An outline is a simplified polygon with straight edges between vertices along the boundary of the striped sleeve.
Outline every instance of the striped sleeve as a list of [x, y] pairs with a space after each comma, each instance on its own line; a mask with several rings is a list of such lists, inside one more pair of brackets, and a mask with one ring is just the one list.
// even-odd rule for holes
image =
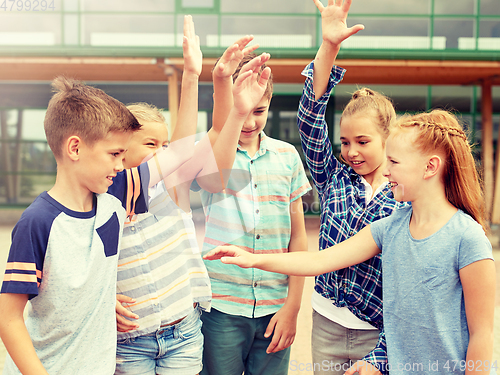
[[43, 279], [43, 265], [51, 228], [53, 222], [59, 213], [57, 210], [51, 210], [51, 206], [45, 204], [44, 200], [37, 199], [24, 213], [12, 232], [12, 242], [8, 258], [1, 290], [1, 293], [6, 293], [27, 294], [29, 299], [38, 295], [38, 289]]

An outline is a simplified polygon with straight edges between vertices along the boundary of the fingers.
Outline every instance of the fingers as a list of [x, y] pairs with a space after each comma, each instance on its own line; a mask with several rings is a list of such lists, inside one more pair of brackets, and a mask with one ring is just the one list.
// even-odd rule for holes
[[130, 297], [121, 294], [117, 294], [116, 297], [117, 300], [115, 309], [117, 314], [128, 317], [133, 319], [137, 319], [140, 317], [139, 316], [126, 308], [123, 304], [134, 303], [136, 302], [136, 300]]
[[219, 65], [220, 63], [221, 62], [226, 63], [230, 61], [234, 58], [235, 54], [239, 49], [239, 45], [237, 44], [233, 44], [233, 45], [229, 47], [225, 50], [223, 54], [219, 60]]
[[344, 10], [347, 14], [349, 10], [352, 3], [352, 0], [345, 0], [343, 4], [342, 5], [342, 1], [341, 0], [339, 6], [342, 6], [343, 12]]
[[[325, 7], [323, 5], [320, 0], [313, 0], [317, 8], [321, 13]], [[330, 3], [333, 0], [329, 0]]]
[[192, 43], [197, 47], [201, 46], [200, 45], [200, 40], [198, 35], [196, 35], [193, 19], [191, 15], [185, 15], [184, 19], [183, 38], [183, 46], [187, 46], [185, 45]]
[[226, 246], [220, 246], [210, 251], [202, 257], [205, 259], [210, 260], [214, 260], [219, 259], [224, 256], [234, 256], [236, 255], [235, 251], [230, 249], [230, 247]]
[[243, 37], [237, 40], [237, 41], [234, 43], [238, 45], [240, 50], [243, 50], [247, 45], [249, 43], [254, 39], [254, 36], [252, 35], [247, 35]]
[[117, 330], [120, 332], [127, 332], [138, 328], [139, 326], [138, 324], [129, 320], [118, 314], [116, 316], [117, 326]]
[[237, 78], [235, 82], [235, 86], [242, 85], [243, 85], [246, 80], [252, 77], [254, 72], [251, 70], [247, 70], [245, 71], [240, 73]]
[[262, 72], [259, 79], [259, 85], [264, 86], [266, 86], [271, 74], [271, 69], [268, 67], [266, 67]]
[[115, 309], [117, 314], [133, 319], [138, 319], [139, 317], [138, 315], [129, 310], [121, 304], [117, 302]]
[[271, 341], [266, 350], [268, 354], [277, 352], [287, 348], [293, 344], [295, 335], [290, 335], [283, 332], [278, 329], [277, 325], [277, 321], [273, 321], [272, 318], [269, 324], [264, 335], [265, 337], [269, 337], [273, 333], [273, 337]]
[[127, 332], [134, 329], [136, 329], [140, 326], [138, 324], [125, 318], [126, 317], [133, 319], [138, 319], [139, 317], [138, 315], [132, 312], [122, 305], [122, 303], [132, 303], [136, 301], [134, 299], [124, 295], [118, 294], [116, 296], [117, 300], [115, 310], [116, 308], [116, 312], [117, 330], [120, 332]]
[[220, 258], [221, 262], [225, 264], [232, 264], [240, 266], [244, 267], [243, 266], [240, 261], [240, 259], [232, 256], [224, 256]]
[[[270, 321], [268, 325], [264, 334], [264, 338], [265, 336], [266, 338], [271, 336], [275, 328], [277, 321], [276, 316], [273, 316]], [[270, 344], [269, 345], [266, 350], [266, 353], [273, 353], [278, 345], [279, 341], [279, 335], [275, 334], [272, 339]]]
[[269, 337], [273, 332], [277, 322], [276, 315], [274, 315], [270, 320], [269, 324], [268, 325], [264, 334], [264, 337]]
[[348, 33], [348, 37], [355, 34], [360, 31], [363, 30], [364, 30], [364, 25], [360, 24], [358, 24], [352, 27], [347, 29]]
[[242, 67], [240, 74], [240, 76], [243, 72], [251, 70], [257, 73], [262, 65], [267, 62], [270, 58], [270, 54], [268, 53], [262, 53], [262, 54], [254, 58]]
[[220, 259], [223, 255], [224, 254], [219, 253], [215, 250], [213, 250], [203, 256], [203, 259], [208, 260], [216, 260]]
[[132, 298], [125, 295], [120, 294], [116, 294], [116, 298], [119, 303], [135, 303], [136, 301], [136, 300]]
[[248, 47], [243, 50], [243, 55], [246, 55], [254, 51], [259, 48], [259, 44], [255, 44], [253, 45]]
[[234, 44], [230, 46], [226, 49], [221, 57], [220, 61], [226, 62], [226, 63], [236, 58], [240, 60], [243, 56], [253, 51], [258, 48], [258, 45], [254, 45], [252, 46], [246, 47], [248, 43], [252, 41], [254, 37], [251, 35], [247, 35], [237, 40]]
[[191, 15], [185, 15], [184, 18], [184, 23], [183, 32], [184, 36], [190, 39], [195, 35], [194, 28], [194, 24]]

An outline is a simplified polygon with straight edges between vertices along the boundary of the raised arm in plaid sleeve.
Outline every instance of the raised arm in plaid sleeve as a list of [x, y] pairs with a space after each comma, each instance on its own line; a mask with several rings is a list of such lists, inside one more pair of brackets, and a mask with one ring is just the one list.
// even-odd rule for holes
[[299, 104], [298, 119], [298, 126], [303, 149], [306, 157], [306, 161], [313, 178], [314, 183], [320, 194], [321, 194], [330, 175], [335, 172], [340, 167], [340, 163], [333, 155], [332, 145], [328, 137], [327, 126], [325, 119], [325, 110], [332, 90], [342, 79], [346, 69], [335, 66], [332, 70], [328, 87], [324, 95], [317, 102], [315, 98], [312, 79], [313, 75], [314, 62], [312, 62], [303, 70], [302, 74], [306, 77], [302, 98]]

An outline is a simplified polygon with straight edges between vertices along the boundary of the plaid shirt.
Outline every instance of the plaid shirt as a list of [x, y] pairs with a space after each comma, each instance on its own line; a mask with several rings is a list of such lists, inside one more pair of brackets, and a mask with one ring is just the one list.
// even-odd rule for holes
[[[321, 219], [319, 245], [320, 250], [333, 246], [352, 236], [372, 222], [390, 215], [401, 204], [395, 201], [389, 186], [385, 186], [367, 205], [365, 198], [365, 189], [360, 176], [349, 167], [339, 162], [333, 154], [332, 146], [327, 133], [327, 126], [324, 116], [332, 88], [341, 81], [346, 70], [335, 66], [332, 70], [326, 93], [316, 102], [313, 87], [313, 61], [301, 72], [306, 78], [302, 97], [299, 104], [298, 125], [303, 149], [309, 169], [320, 199], [321, 209]], [[330, 299], [335, 306], [346, 307], [356, 316], [381, 330], [377, 347], [362, 359], [374, 364], [385, 374], [387, 358], [382, 318], [382, 275], [380, 254], [360, 264], [316, 277], [315, 290], [324, 297]]]

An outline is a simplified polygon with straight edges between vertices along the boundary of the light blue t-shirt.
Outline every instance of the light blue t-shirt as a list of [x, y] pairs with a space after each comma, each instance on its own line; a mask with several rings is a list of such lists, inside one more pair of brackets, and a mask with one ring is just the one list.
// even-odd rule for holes
[[481, 226], [468, 215], [460, 210], [439, 230], [425, 239], [416, 240], [410, 235], [409, 224], [412, 213], [412, 207], [406, 207], [395, 211], [392, 215], [371, 224], [371, 233], [377, 245], [382, 251], [383, 287], [383, 306], [384, 324], [387, 343], [389, 370], [391, 374], [465, 374], [464, 363], [469, 340], [462, 286], [459, 275], [460, 269], [474, 262], [485, 259], [492, 259], [492, 247]]

